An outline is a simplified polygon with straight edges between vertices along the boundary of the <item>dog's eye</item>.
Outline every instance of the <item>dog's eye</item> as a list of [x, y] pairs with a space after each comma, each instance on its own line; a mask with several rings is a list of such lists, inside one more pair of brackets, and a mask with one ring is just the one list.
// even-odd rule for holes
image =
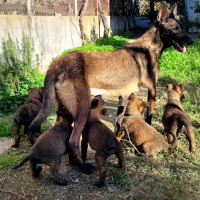
[[174, 28], [173, 29], [174, 31], [178, 31], [179, 29], [179, 27], [177, 26]]

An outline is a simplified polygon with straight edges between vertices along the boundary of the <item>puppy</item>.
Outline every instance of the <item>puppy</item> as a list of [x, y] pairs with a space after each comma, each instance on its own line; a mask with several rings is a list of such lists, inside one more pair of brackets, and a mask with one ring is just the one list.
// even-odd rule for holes
[[[29, 154], [20, 164], [12, 169], [16, 169], [21, 166], [28, 161], [30, 161], [31, 172], [33, 177], [38, 177], [42, 168], [36, 165], [39, 163], [47, 164], [50, 168], [50, 172], [49, 174], [51, 179], [52, 179], [60, 185], [68, 185], [68, 180], [64, 179], [58, 177], [58, 172], [61, 162], [61, 156], [68, 152], [68, 141], [71, 135], [72, 130], [72, 126], [71, 125], [73, 121], [73, 117], [71, 115], [67, 110], [63, 108], [61, 111], [58, 111], [58, 120], [52, 128], [41, 135], [38, 138], [32, 148]], [[70, 160], [73, 160], [72, 154], [70, 154], [69, 157]]]
[[141, 119], [139, 115], [140, 115], [141, 111], [147, 107], [148, 103], [141, 100], [135, 97], [133, 93], [129, 96], [129, 99], [121, 126], [120, 130], [117, 136], [118, 141], [120, 141], [125, 135], [126, 133], [126, 129], [129, 133], [131, 142], [135, 145], [138, 150], [145, 153], [148, 157], [156, 159], [155, 158], [155, 153], [163, 149], [169, 148], [170, 147], [174, 147], [174, 146], [176, 142], [176, 138], [173, 134], [174, 139], [172, 143], [170, 144], [167, 143], [162, 135], [154, 128]]
[[[29, 98], [27, 102], [20, 106], [16, 112], [15, 116], [12, 123], [12, 127], [14, 136], [14, 144], [11, 146], [16, 148], [19, 147], [20, 139], [20, 137], [19, 132], [22, 125], [24, 125], [24, 134], [27, 134], [28, 127], [37, 115], [38, 114], [41, 107], [41, 105], [43, 97], [43, 87], [38, 88], [40, 89], [32, 88], [30, 88], [29, 91]], [[41, 132], [41, 126], [39, 126], [39, 128], [35, 131]], [[30, 140], [30, 142], [33, 143], [33, 138], [31, 135]], [[32, 135], [34, 133], [33, 131]]]
[[[190, 119], [189, 118], [186, 114], [180, 102], [184, 97], [182, 86], [181, 84], [174, 86], [172, 84], [168, 84], [167, 86], [168, 94], [168, 102], [165, 107], [162, 119], [162, 122], [165, 129], [168, 134], [168, 142], [170, 142], [173, 140], [171, 134], [168, 133], [172, 133], [176, 136], [178, 136], [178, 134], [183, 126], [184, 126], [186, 130], [185, 133], [186, 137], [189, 142], [189, 150], [192, 152], [196, 151], [195, 150], [195, 134], [194, 134]], [[172, 156], [174, 153], [174, 148], [169, 148], [169, 152]]]
[[88, 142], [92, 149], [96, 151], [95, 156], [95, 160], [99, 170], [99, 179], [95, 184], [96, 186], [101, 187], [105, 184], [105, 174], [106, 174], [104, 165], [106, 160], [109, 155], [115, 154], [117, 157], [119, 161], [119, 167], [125, 169], [123, 150], [121, 145], [117, 140], [115, 134], [104, 124], [100, 121], [100, 116], [101, 114], [106, 115], [107, 111], [105, 107], [105, 103], [101, 96], [99, 95], [94, 98], [91, 103], [91, 107], [89, 116], [84, 130], [82, 136], [82, 158], [85, 162], [87, 155]]

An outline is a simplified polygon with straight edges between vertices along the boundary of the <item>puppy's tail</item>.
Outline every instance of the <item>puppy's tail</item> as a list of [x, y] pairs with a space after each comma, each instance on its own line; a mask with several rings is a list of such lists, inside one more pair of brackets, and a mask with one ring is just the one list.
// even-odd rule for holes
[[42, 103], [41, 108], [38, 114], [32, 122], [28, 129], [28, 133], [30, 133], [30, 131], [33, 131], [37, 129], [44, 121], [51, 112], [51, 110], [53, 106], [55, 103], [55, 79], [52, 74], [53, 74], [51, 68], [47, 73], [45, 78], [44, 87], [43, 99]]
[[183, 120], [183, 124], [185, 127], [186, 131], [184, 132], [188, 141], [189, 141], [189, 146], [190, 144], [189, 149], [192, 153], [193, 152], [195, 151], [196, 147], [195, 139], [195, 135], [191, 124], [189, 120], [185, 119], [187, 120]]
[[33, 157], [34, 156], [30, 155], [26, 157], [21, 163], [16, 166], [12, 168], [12, 170], [16, 169], [22, 166], [23, 165]]
[[176, 144], [177, 140], [177, 137], [170, 131], [168, 131], [168, 134], [171, 134], [173, 137], [173, 141], [172, 142], [167, 145], [169, 145], [168, 148], [174, 148]]

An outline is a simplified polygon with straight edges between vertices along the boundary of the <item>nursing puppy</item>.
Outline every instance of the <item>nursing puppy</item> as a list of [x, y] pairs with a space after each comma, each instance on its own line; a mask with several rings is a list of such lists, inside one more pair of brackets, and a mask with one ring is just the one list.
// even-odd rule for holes
[[[35, 177], [39, 176], [40, 172], [43, 169], [39, 166], [37, 166], [38, 163], [42, 163], [47, 165], [50, 167], [50, 171], [49, 175], [51, 179], [52, 179], [60, 185], [67, 185], [68, 181], [59, 177], [58, 176], [58, 172], [61, 162], [61, 156], [65, 154], [68, 150], [68, 141], [71, 135], [72, 130], [72, 126], [71, 125], [73, 121], [73, 117], [71, 115], [67, 110], [63, 108], [62, 110], [58, 111], [58, 120], [52, 128], [41, 135], [38, 138], [32, 148], [29, 154], [20, 164], [12, 169], [16, 169], [21, 166], [28, 161], [30, 162], [31, 172], [33, 177]], [[71, 153], [69, 156], [70, 161], [73, 160]]]
[[138, 150], [144, 152], [147, 156], [151, 158], [155, 158], [154, 154], [157, 152], [170, 147], [173, 148], [176, 142], [176, 138], [173, 134], [174, 141], [170, 144], [168, 144], [165, 140], [163, 136], [158, 131], [143, 120], [141, 119], [139, 115], [140, 115], [141, 111], [147, 107], [148, 103], [141, 100], [135, 97], [133, 93], [132, 93], [129, 98], [129, 99], [121, 126], [120, 130], [116, 138], [120, 141], [125, 135], [126, 133], [126, 129], [129, 133], [131, 142], [135, 145]]
[[[29, 98], [27, 102], [20, 106], [16, 112], [15, 116], [12, 123], [12, 127], [15, 140], [14, 144], [11, 146], [16, 148], [19, 147], [20, 139], [20, 137], [19, 132], [22, 125], [24, 125], [24, 134], [27, 134], [28, 127], [37, 115], [38, 114], [41, 107], [41, 105], [43, 97], [43, 87], [38, 88], [40, 89], [32, 88], [30, 88], [29, 91]], [[36, 130], [32, 132], [32, 134], [30, 138], [30, 141], [33, 145], [34, 140], [33, 139], [33, 135], [35, 131], [41, 132], [41, 126], [38, 126], [40, 127]]]
[[106, 115], [107, 110], [105, 107], [105, 103], [101, 96], [99, 95], [92, 100], [91, 105], [90, 113], [84, 130], [82, 136], [82, 157], [83, 161], [86, 161], [87, 154], [88, 142], [92, 149], [96, 151], [95, 158], [95, 160], [99, 170], [99, 179], [96, 183], [95, 185], [99, 187], [102, 187], [105, 183], [105, 176], [106, 174], [104, 165], [106, 160], [109, 155], [115, 154], [117, 157], [119, 161], [119, 167], [125, 169], [124, 159], [122, 146], [121, 145], [117, 140], [115, 134], [104, 124], [100, 121], [100, 116], [101, 114]]
[[[184, 133], [185, 133], [186, 137], [189, 142], [189, 150], [192, 152], [196, 151], [195, 150], [195, 134], [194, 134], [190, 119], [189, 118], [185, 112], [180, 101], [185, 98], [184, 97], [182, 86], [181, 84], [174, 86], [172, 84], [168, 84], [167, 86], [168, 94], [168, 102], [165, 107], [162, 119], [162, 122], [165, 129], [168, 134], [168, 142], [171, 142], [173, 139], [170, 133], [173, 133], [177, 137], [182, 127], [184, 126], [186, 130]], [[174, 152], [174, 148], [169, 148], [169, 152], [172, 156]]]

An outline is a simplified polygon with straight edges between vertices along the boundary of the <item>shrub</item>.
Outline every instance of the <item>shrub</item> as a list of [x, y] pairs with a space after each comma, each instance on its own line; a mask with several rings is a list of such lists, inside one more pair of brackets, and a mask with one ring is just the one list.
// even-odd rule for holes
[[0, 112], [1, 114], [15, 111], [19, 105], [23, 103], [26, 99], [28, 94], [28, 89], [31, 87], [42, 87], [44, 80], [44, 76], [38, 72], [37, 67], [39, 64], [37, 55], [34, 55], [34, 43], [24, 34], [23, 34], [21, 46], [18, 41], [19, 40], [13, 41], [9, 33], [8, 36], [8, 40], [2, 40], [2, 53], [0, 56]]

